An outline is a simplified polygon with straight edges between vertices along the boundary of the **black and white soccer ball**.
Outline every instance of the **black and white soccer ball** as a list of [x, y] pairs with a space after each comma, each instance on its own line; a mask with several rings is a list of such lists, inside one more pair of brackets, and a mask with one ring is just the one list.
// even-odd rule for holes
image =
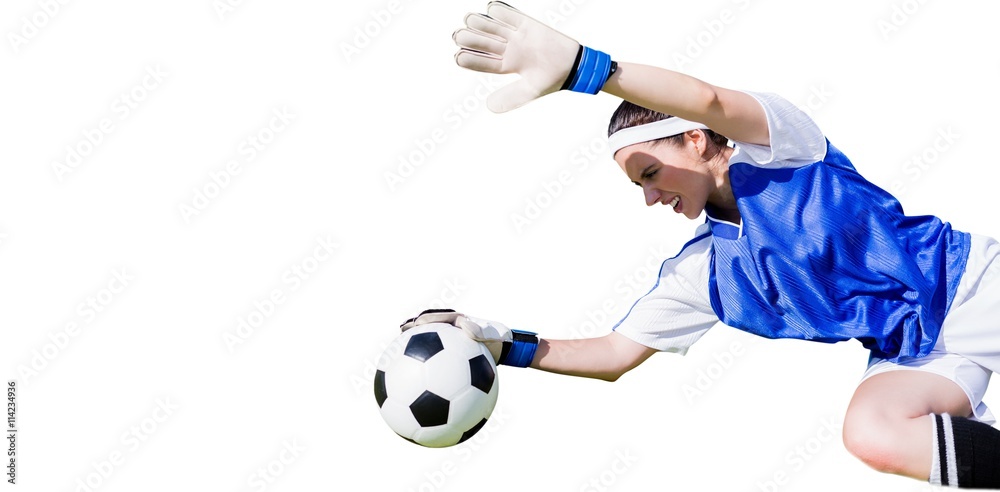
[[388, 348], [378, 362], [374, 386], [375, 397], [382, 416], [391, 429], [404, 438], [426, 447], [444, 447], [457, 444], [470, 438], [485, 425], [496, 404], [499, 387], [495, 362], [486, 346], [469, 338], [461, 329], [446, 323], [428, 323], [407, 330]]

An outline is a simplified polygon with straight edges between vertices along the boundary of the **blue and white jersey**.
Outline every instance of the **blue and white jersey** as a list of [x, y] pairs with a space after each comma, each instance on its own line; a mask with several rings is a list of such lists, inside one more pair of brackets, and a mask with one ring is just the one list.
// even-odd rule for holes
[[654, 287], [634, 304], [624, 319], [614, 326], [614, 330], [641, 344], [658, 350], [683, 354], [710, 328], [719, 322], [719, 317], [714, 313], [708, 288], [710, 280], [709, 272], [712, 262], [712, 233], [709, 224], [705, 223], [698, 228], [693, 239], [686, 244], [678, 255], [663, 262]]
[[[713, 218], [709, 209], [707, 223], [677, 257], [664, 262], [658, 284], [634, 305], [615, 330], [652, 348], [683, 353], [707, 329], [706, 304], [691, 305], [689, 297], [670, 301], [678, 287], [665, 285], [679, 275], [700, 294], [707, 295], [709, 312], [727, 325], [768, 338], [793, 338], [829, 342], [857, 339], [877, 357], [895, 362], [901, 356], [926, 356], [934, 346], [964, 270], [970, 247], [970, 236], [933, 216], [906, 217], [897, 199], [860, 176], [845, 155], [830, 144], [812, 120], [792, 104], [776, 95], [751, 93], [765, 108], [771, 141], [770, 147], [738, 142], [729, 162], [729, 180], [742, 217], [739, 225]], [[661, 305], [670, 321], [648, 313]]]

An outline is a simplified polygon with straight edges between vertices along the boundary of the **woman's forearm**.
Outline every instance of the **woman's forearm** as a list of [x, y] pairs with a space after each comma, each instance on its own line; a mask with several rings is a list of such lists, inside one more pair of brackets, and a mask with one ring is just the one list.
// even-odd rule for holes
[[602, 90], [640, 106], [657, 111], [704, 124], [713, 130], [734, 140], [764, 145], [769, 145], [767, 123], [763, 108], [753, 97], [745, 93], [719, 87], [682, 73], [658, 67], [625, 62], [619, 64], [618, 69], [608, 80]]
[[531, 367], [549, 372], [568, 375], [614, 381], [627, 371], [635, 367], [657, 351], [641, 345], [619, 334], [613, 332], [606, 336], [595, 338], [568, 340], [555, 340], [541, 339]]

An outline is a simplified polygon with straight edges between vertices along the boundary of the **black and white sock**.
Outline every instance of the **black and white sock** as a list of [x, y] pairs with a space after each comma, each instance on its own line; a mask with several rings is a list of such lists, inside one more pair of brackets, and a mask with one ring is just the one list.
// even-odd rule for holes
[[931, 471], [929, 480], [930, 484], [966, 488], [1000, 488], [1000, 431], [988, 425], [962, 417], [953, 417], [946, 414], [938, 415], [932, 414], [933, 430], [933, 455]]

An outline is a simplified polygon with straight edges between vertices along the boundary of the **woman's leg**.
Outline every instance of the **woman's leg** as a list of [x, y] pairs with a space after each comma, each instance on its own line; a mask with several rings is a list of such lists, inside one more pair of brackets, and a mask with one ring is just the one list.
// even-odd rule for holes
[[859, 385], [850, 404], [844, 421], [843, 434], [845, 446], [851, 453], [876, 470], [928, 481], [932, 467], [935, 445], [933, 415], [949, 414], [954, 417], [968, 417], [972, 415], [969, 398], [956, 383], [940, 375], [920, 370], [895, 370], [871, 376]]

